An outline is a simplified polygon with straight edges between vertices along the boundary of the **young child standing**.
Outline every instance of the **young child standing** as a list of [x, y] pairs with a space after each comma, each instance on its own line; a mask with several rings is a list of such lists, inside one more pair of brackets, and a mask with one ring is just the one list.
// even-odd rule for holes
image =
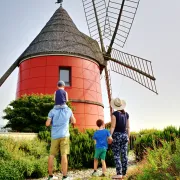
[[109, 131], [106, 128], [105, 130], [104, 121], [100, 119], [96, 121], [96, 125], [99, 127], [99, 131], [98, 129], [94, 134], [93, 138], [95, 141], [95, 147], [94, 164], [94, 173], [93, 171], [92, 176], [97, 176], [98, 160], [100, 157], [102, 164], [102, 173], [101, 177], [105, 177], [106, 168], [106, 164], [105, 160], [106, 156], [106, 152], [108, 147], [108, 140], [112, 141], [112, 138]]
[[55, 91], [54, 96], [55, 105], [60, 105], [61, 106], [66, 105], [66, 103], [68, 100], [68, 93], [64, 90], [65, 86], [65, 85], [64, 81], [59, 81], [57, 84], [58, 90]]

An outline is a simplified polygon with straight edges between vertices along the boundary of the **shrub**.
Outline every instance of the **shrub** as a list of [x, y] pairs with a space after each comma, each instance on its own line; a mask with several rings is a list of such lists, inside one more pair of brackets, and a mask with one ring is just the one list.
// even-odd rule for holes
[[173, 155], [172, 156], [172, 160], [175, 166], [177, 172], [179, 172], [179, 177], [180, 175], [180, 139], [176, 139], [175, 144], [175, 151]]
[[110, 129], [111, 125], [111, 122], [109, 122], [105, 124], [105, 128], [108, 129]]
[[152, 134], [158, 131], [159, 130], [152, 128], [154, 129], [143, 129], [139, 131], [138, 135], [141, 135], [139, 136], [147, 134]]
[[73, 129], [71, 132], [71, 138], [70, 152], [71, 156], [69, 158], [69, 166], [72, 168], [77, 168], [88, 167], [86, 168], [92, 167], [93, 161], [94, 150], [94, 146], [92, 138], [92, 134], [90, 132], [88, 133], [78, 133], [78, 135], [74, 134], [76, 133], [73, 134]]
[[[37, 178], [41, 177], [45, 177], [47, 175], [48, 163], [47, 165], [48, 160], [47, 156], [46, 158], [42, 158], [38, 160], [37, 159], [34, 163], [34, 170], [30, 176], [33, 177]], [[55, 170], [57, 170], [57, 168], [55, 165]]]
[[[154, 179], [163, 180], [165, 179], [172, 180], [170, 179], [174, 180], [180, 176], [179, 169], [177, 168], [179, 165], [180, 156], [179, 149], [178, 149], [180, 145], [180, 139], [176, 139], [175, 142], [175, 147], [176, 149], [174, 153], [172, 151], [172, 144], [169, 142], [165, 142], [167, 141], [162, 142], [162, 147], [160, 148], [156, 148], [156, 146], [154, 143], [154, 150], [148, 149], [147, 154], [147, 162], [143, 168], [141, 174], [137, 175], [137, 179], [140, 180], [145, 180]], [[178, 161], [174, 161], [177, 157], [178, 159]]]
[[0, 179], [13, 180], [24, 180], [24, 171], [25, 171], [23, 167], [23, 165], [22, 167], [20, 163], [19, 165], [19, 161], [11, 161], [13, 160], [8, 161], [0, 160], [0, 165], [1, 163], [0, 170]]
[[[54, 103], [53, 96], [51, 95], [34, 94], [32, 95], [25, 95], [11, 102], [5, 110], [4, 109], [5, 116], [3, 116], [3, 119], [9, 120], [5, 128], [10, 128], [14, 131], [23, 132], [36, 132], [43, 131], [47, 129], [44, 125], [46, 120], [47, 120], [47, 115], [49, 111], [53, 108]], [[70, 102], [66, 104], [72, 109], [73, 109]]]
[[142, 160], [144, 155], [147, 153], [147, 148], [151, 148], [152, 149], [154, 148], [153, 143], [157, 146], [155, 147], [162, 147], [162, 140], [164, 140], [168, 142], [173, 142], [175, 138], [179, 138], [180, 136], [179, 131], [176, 127], [170, 126], [169, 126], [162, 131], [153, 129], [149, 130], [146, 130], [140, 131], [140, 134], [136, 136], [136, 140], [135, 140], [133, 149], [136, 156], [136, 160]]
[[[6, 138], [0, 138], [0, 164], [1, 162], [0, 171], [0, 179], [20, 180], [29, 177], [33, 177], [37, 178], [44, 177], [47, 173], [47, 163], [49, 151], [47, 151], [47, 146], [48, 144], [37, 139], [31, 140], [21, 140], [15, 141], [14, 139]], [[57, 170], [57, 166], [55, 163], [55, 170]]]
[[45, 141], [45, 142], [50, 143], [51, 141], [51, 136], [50, 131], [40, 131], [38, 134], [38, 138]]
[[10, 154], [2, 144], [0, 141], [0, 160], [4, 159], [9, 160], [11, 159], [11, 155]]
[[18, 143], [17, 145], [20, 152], [20, 150], [22, 151], [27, 155], [29, 156], [33, 156], [35, 158], [40, 159], [40, 158], [48, 155], [47, 152], [47, 148], [46, 150], [47, 143], [46, 143], [42, 141], [38, 141], [40, 140], [36, 139], [32, 141], [27, 140], [16, 142]]

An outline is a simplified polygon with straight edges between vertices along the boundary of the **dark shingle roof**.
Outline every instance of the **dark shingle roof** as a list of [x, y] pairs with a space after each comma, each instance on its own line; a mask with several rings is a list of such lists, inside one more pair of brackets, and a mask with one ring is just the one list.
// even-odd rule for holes
[[19, 58], [20, 63], [23, 59], [28, 58], [34, 56], [46, 54], [64, 54], [79, 55], [85, 57], [87, 57], [93, 59], [99, 63], [100, 64], [104, 64], [104, 60], [98, 44], [97, 41], [96, 41], [79, 31], [66, 11], [61, 6], [54, 14], [39, 34], [28, 47]]

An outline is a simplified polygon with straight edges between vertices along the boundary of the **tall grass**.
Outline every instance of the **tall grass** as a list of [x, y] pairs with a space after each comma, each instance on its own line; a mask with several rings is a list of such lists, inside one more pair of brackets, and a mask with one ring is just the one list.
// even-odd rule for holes
[[19, 180], [24, 179], [30, 177], [44, 177], [47, 173], [47, 157], [48, 159], [47, 143], [41, 141], [37, 139], [33, 140], [19, 140], [17, 141], [13, 139], [9, 138], [0, 138], [0, 165], [1, 163], [0, 170], [0, 179], [13, 180]]
[[144, 155], [148, 154], [147, 153], [147, 148], [149, 148], [153, 149], [154, 147], [154, 142], [157, 148], [162, 146], [162, 141], [164, 140], [168, 142], [172, 142], [176, 139], [174, 138], [180, 138], [180, 129], [177, 128], [172, 126], [170, 126], [165, 128], [164, 129], [164, 130], [149, 129], [140, 131], [138, 135], [134, 136], [136, 137], [134, 143], [133, 149], [136, 156], [136, 160], [140, 161], [141, 160], [143, 159]]
[[153, 146], [153, 151], [150, 147], [147, 151], [147, 155], [146, 157], [141, 164], [137, 166], [128, 178], [130, 180], [136, 179], [137, 180], [166, 180], [164, 179], [172, 180], [176, 180], [180, 179], [180, 139], [176, 138], [178, 139], [175, 139], [174, 143], [172, 143], [165, 141], [162, 142], [162, 146], [161, 148], [157, 148], [157, 147], [154, 143]]

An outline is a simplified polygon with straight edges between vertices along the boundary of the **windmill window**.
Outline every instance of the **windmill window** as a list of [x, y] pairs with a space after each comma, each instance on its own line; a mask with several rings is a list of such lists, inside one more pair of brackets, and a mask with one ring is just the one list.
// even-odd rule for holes
[[66, 86], [71, 86], [71, 68], [67, 67], [62, 67], [64, 68], [60, 67], [60, 80], [64, 81]]

